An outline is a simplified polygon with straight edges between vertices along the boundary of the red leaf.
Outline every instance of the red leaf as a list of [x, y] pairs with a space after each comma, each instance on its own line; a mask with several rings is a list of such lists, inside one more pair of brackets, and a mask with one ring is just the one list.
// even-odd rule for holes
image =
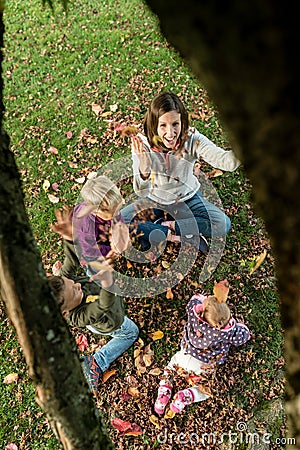
[[80, 351], [84, 351], [88, 346], [88, 341], [85, 335], [83, 334], [81, 334], [76, 340], [77, 345]]
[[51, 150], [49, 151], [55, 154], [58, 154], [58, 149], [52, 146], [48, 149]]
[[58, 183], [54, 182], [51, 186], [53, 190], [57, 192], [59, 190], [59, 186]]
[[116, 418], [115, 417], [112, 421], [112, 425], [119, 431], [121, 435], [134, 435], [136, 436], [142, 434], [143, 432], [140, 426], [134, 423], [129, 422]]
[[66, 135], [68, 139], [71, 139], [73, 135], [71, 131], [67, 131], [69, 132], [65, 132]]

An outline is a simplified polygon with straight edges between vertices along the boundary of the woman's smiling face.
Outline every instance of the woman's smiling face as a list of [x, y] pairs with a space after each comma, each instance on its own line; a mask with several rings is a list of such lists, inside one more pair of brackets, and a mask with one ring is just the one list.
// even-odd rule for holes
[[165, 147], [169, 149], [173, 149], [176, 145], [181, 133], [181, 114], [174, 110], [164, 114], [159, 117], [158, 122], [158, 128], [157, 132], [163, 143]]

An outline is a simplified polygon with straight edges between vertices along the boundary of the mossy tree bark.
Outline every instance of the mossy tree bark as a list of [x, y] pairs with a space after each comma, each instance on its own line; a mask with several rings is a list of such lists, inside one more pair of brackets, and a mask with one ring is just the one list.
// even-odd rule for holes
[[281, 301], [282, 323], [285, 333], [285, 348], [287, 372], [286, 409], [289, 415], [289, 435], [297, 439], [297, 449], [300, 445], [300, 245], [300, 189], [299, 64], [295, 51], [299, 48], [298, 13], [291, 3], [261, 1], [243, 2], [236, 0], [229, 2], [190, 0], [174, 4], [173, 0], [145, 0], [160, 20], [162, 32], [168, 40], [183, 56], [206, 89], [218, 108], [223, 122], [232, 140], [232, 145], [243, 163], [247, 174], [253, 185], [254, 195], [254, 204], [259, 215], [264, 219], [271, 241], [273, 252], [276, 259], [276, 271]]
[[[37, 400], [46, 413], [52, 427], [64, 448], [68, 450], [105, 449], [109, 450], [114, 448], [106, 433], [100, 414], [97, 410], [82, 372], [75, 343], [64, 321], [46, 278], [40, 255], [36, 247], [24, 206], [21, 182], [14, 158], [9, 148], [9, 138], [1, 126], [3, 116], [2, 77], [0, 76], [0, 208], [1, 213], [0, 228], [0, 298], [4, 301], [7, 313], [15, 328], [27, 362], [30, 374], [36, 386]], [[4, 27], [0, 9], [0, 48], [2, 49]], [[2, 63], [2, 50], [0, 57]]]

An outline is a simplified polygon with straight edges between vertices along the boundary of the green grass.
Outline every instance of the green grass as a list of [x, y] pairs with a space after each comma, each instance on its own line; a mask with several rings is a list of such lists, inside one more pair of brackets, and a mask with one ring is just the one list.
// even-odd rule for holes
[[[158, 90], [170, 90], [180, 95], [191, 114], [191, 124], [220, 146], [231, 147], [217, 110], [205, 90], [176, 52], [160, 34], [157, 20], [140, 0], [101, 1], [89, 0], [70, 4], [68, 15], [56, 4], [54, 15], [37, 0], [32, 0], [27, 4], [16, 0], [7, 4], [4, 17], [5, 24], [4, 97], [6, 111], [5, 124], [22, 178], [26, 206], [31, 225], [47, 271], [62, 254], [61, 240], [48, 227], [54, 220], [54, 208], [75, 203], [82, 185], [76, 181], [120, 158], [130, 155], [129, 142], [112, 131], [117, 123], [140, 125], [150, 101]], [[219, 374], [219, 380], [231, 402], [213, 400], [208, 409], [214, 412], [212, 426], [227, 429], [234, 426], [233, 420], [251, 417], [253, 410], [263, 408], [267, 402], [283, 395], [282, 368], [282, 336], [272, 254], [263, 222], [254, 212], [251, 202], [251, 186], [242, 169], [211, 180], [232, 222], [232, 229], [227, 238], [225, 252], [216, 270], [207, 282], [196, 286], [201, 270], [201, 257], [186, 278], [173, 288], [174, 299], [167, 299], [165, 294], [144, 299], [126, 298], [128, 315], [139, 324], [144, 343], [151, 342], [148, 334], [160, 328], [165, 334], [164, 339], [150, 344], [155, 353], [155, 367], [162, 367], [179, 346], [186, 303], [195, 290], [211, 292], [214, 280], [228, 279], [231, 285], [230, 304], [235, 315], [249, 325], [253, 338], [245, 347], [235, 352]], [[1, 443], [15, 442], [21, 449], [56, 449], [61, 448], [34, 399], [34, 388], [29, 379], [24, 359], [14, 332], [2, 310], [1, 317], [1, 344], [0, 363], [1, 382], [8, 373], [19, 372], [19, 382], [7, 385], [2, 383], [0, 402]], [[104, 413], [109, 427], [110, 419], [115, 416], [141, 424], [146, 433], [143, 437], [119, 438], [115, 430], [109, 428], [112, 439], [128, 448], [155, 448], [157, 429], [148, 421], [158, 380], [147, 374], [139, 380], [144, 402], [135, 401], [127, 407], [121, 404], [117, 392], [126, 388], [126, 375], [136, 376], [132, 348], [116, 365], [118, 376], [102, 389], [99, 407], [106, 405]], [[176, 426], [179, 431], [199, 426], [197, 420], [207, 423], [206, 407], [197, 405], [184, 415], [167, 422], [169, 433]], [[269, 252], [264, 264], [250, 277], [245, 264], [265, 249]], [[155, 265], [150, 265], [148, 274], [143, 267], [123, 268], [124, 273], [137, 277], [152, 276]], [[120, 186], [125, 196], [132, 193], [130, 172]], [[58, 184], [58, 191], [43, 189], [44, 180]], [[55, 205], [49, 201], [49, 192], [60, 199]], [[100, 114], [96, 115], [91, 108], [94, 103], [100, 106]], [[57, 154], [50, 152], [52, 146], [58, 150]], [[203, 170], [209, 173], [210, 169], [204, 165]], [[66, 132], [73, 132], [69, 139]]]

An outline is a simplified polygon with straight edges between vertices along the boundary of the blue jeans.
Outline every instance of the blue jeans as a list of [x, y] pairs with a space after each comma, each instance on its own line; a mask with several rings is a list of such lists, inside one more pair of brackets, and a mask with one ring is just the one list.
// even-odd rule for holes
[[[226, 235], [229, 231], [231, 227], [231, 223], [229, 217], [218, 207], [204, 199], [204, 198], [199, 190], [193, 197], [186, 201], [171, 205], [160, 205], [152, 202], [153, 213], [152, 217], [152, 221], [138, 222], [136, 232], [137, 235], [142, 234], [140, 240], [143, 245], [150, 242], [158, 243], [166, 239], [168, 231], [168, 227], [162, 225], [154, 222], [158, 220], [175, 220], [175, 230], [177, 235], [186, 236], [193, 236], [200, 233], [205, 237], [221, 237]], [[148, 203], [152, 201], [148, 199], [141, 199], [120, 210], [126, 224], [132, 224], [133, 220], [138, 208], [142, 207], [143, 203]]]
[[126, 316], [125, 317], [121, 327], [114, 331], [109, 333], [101, 333], [88, 324], [87, 328], [94, 333], [99, 334], [106, 336], [110, 336], [112, 339], [107, 342], [101, 349], [95, 352], [94, 357], [96, 362], [99, 366], [103, 372], [108, 369], [111, 363], [115, 360], [129, 348], [136, 340], [139, 334], [139, 330], [136, 324]]

